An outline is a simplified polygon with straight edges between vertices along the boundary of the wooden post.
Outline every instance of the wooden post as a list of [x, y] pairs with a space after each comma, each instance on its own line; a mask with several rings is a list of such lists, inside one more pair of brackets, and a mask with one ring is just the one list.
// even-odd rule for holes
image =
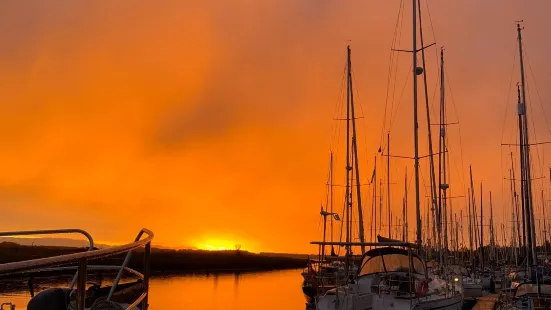
[[77, 309], [80, 310], [84, 310], [85, 308], [85, 302], [87, 275], [87, 260], [82, 258], [79, 262], [78, 274], [77, 295]]
[[151, 244], [152, 243], [147, 243], [144, 250], [144, 279], [143, 284], [144, 288], [144, 292], [146, 292], [146, 295], [142, 301], [141, 309], [143, 310], [147, 310], [149, 305], [148, 306], [149, 288], [150, 266]]

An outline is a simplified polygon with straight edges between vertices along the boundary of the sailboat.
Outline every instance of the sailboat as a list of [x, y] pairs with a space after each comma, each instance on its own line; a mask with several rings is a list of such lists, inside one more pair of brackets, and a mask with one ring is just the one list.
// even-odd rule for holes
[[517, 86], [517, 104], [519, 143], [519, 155], [521, 181], [520, 200], [522, 220], [522, 237], [520, 248], [522, 253], [526, 256], [524, 260], [525, 270], [514, 273], [512, 284], [514, 295], [512, 301], [514, 306], [518, 309], [547, 309], [551, 308], [551, 283], [545, 282], [550, 274], [551, 269], [540, 262], [536, 252], [536, 230], [534, 216], [534, 207], [532, 192], [531, 158], [528, 126], [525, 73], [524, 68], [524, 58], [522, 38], [522, 28], [519, 21], [517, 24], [517, 37], [519, 50], [520, 66], [520, 82]]
[[[385, 238], [379, 238], [379, 242], [363, 242], [355, 243], [348, 240], [344, 243], [311, 242], [320, 245], [344, 245], [348, 247], [355, 246], [369, 246], [374, 248], [363, 254], [357, 275], [349, 280], [347, 284], [328, 291], [325, 295], [317, 299], [316, 306], [318, 310], [351, 310], [382, 309], [390, 307], [397, 309], [433, 309], [456, 310], [462, 309], [463, 303], [463, 297], [458, 291], [454, 282], [449, 283], [443, 280], [429, 278], [426, 263], [422, 256], [422, 229], [420, 213], [419, 158], [418, 113], [417, 77], [424, 73], [424, 68], [417, 65], [417, 21], [419, 0], [413, 0], [412, 10], [413, 16], [413, 68], [414, 144], [415, 176], [416, 236], [416, 244]], [[433, 183], [433, 198], [435, 188]], [[433, 166], [430, 172], [434, 173]]]
[[[330, 218], [330, 238], [333, 243], [333, 221], [341, 221], [341, 228], [346, 230], [345, 237], [347, 242], [352, 241], [353, 205], [357, 205], [357, 217], [360, 242], [364, 242], [363, 217], [361, 195], [360, 175], [358, 155], [358, 148], [356, 134], [356, 120], [352, 80], [351, 48], [347, 45], [347, 67], [346, 74], [347, 78], [346, 119], [346, 163], [345, 170], [346, 176], [344, 221], [342, 221], [338, 213], [333, 212], [333, 156], [331, 152], [329, 179], [328, 185], [329, 197], [325, 207], [321, 207], [320, 214], [323, 218], [323, 242], [326, 242], [327, 218]], [[301, 273], [304, 279], [302, 289], [308, 304], [312, 304], [316, 297], [324, 295], [327, 291], [336, 287], [341, 283], [345, 283], [350, 274], [355, 274], [358, 268], [352, 259], [352, 251], [350, 246], [346, 246], [344, 262], [337, 260], [327, 261], [325, 245], [320, 245], [320, 259], [316, 261], [309, 261], [307, 268]], [[331, 256], [335, 257], [334, 247], [331, 245]], [[364, 253], [364, 246], [361, 246], [362, 254]]]

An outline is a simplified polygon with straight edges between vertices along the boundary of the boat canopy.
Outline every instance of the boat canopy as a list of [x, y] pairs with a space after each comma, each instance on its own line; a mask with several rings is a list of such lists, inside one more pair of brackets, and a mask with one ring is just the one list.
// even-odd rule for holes
[[410, 267], [413, 267], [412, 273], [424, 275], [425, 273], [425, 265], [422, 259], [417, 254], [411, 253], [411, 265], [410, 262], [410, 254], [406, 250], [398, 248], [388, 247], [380, 248], [373, 249], [365, 253], [362, 259], [361, 267], [359, 270], [359, 276], [360, 276], [378, 273], [397, 272], [410, 272]]

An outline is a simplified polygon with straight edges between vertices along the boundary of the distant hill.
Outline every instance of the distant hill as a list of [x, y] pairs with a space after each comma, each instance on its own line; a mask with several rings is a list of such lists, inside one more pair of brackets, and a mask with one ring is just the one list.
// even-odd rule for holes
[[[163, 249], [153, 247], [151, 255], [151, 270], [159, 274], [179, 272], [238, 272], [305, 268], [307, 256], [302, 257], [294, 257], [288, 254], [257, 254], [243, 251], [228, 250], [224, 251], [185, 250]], [[0, 242], [0, 264], [11, 262], [68, 254], [77, 252], [86, 251], [85, 247], [34, 246], [22, 245], [12, 242]], [[138, 270], [143, 270], [143, 248], [135, 249], [135, 254], [130, 258], [129, 266]], [[111, 265], [120, 265], [125, 255], [121, 254], [94, 261], [94, 264]]]
[[[74, 247], [78, 248], [83, 247], [88, 247], [89, 245], [88, 240], [81, 240], [66, 238], [47, 238], [49, 237], [41, 238], [27, 238], [5, 237], [0, 237], [0, 243], [5, 242], [14, 243], [22, 245], [33, 246], [43, 246], [66, 247]], [[108, 245], [98, 244], [94, 244], [95, 247], [100, 248], [105, 248], [109, 247]]]
[[284, 253], [275, 253], [261, 252], [257, 254], [268, 257], [284, 257], [289, 258], [302, 259], [306, 260], [310, 258], [310, 259], [314, 259], [319, 255], [315, 254], [302, 254]]

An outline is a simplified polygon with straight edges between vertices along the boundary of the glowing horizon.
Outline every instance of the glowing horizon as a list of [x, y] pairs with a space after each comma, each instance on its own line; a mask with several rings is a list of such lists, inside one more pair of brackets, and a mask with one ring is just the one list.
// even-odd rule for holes
[[[408, 157], [413, 154], [410, 54], [394, 54], [398, 67], [396, 83], [387, 88], [391, 48], [400, 1], [321, 2], [316, 0], [294, 1], [179, 1], [161, 4], [144, 1], [73, 2], [36, 0], [1, 2], [0, 38], [0, 92], [0, 197], [3, 231], [78, 227], [90, 232], [98, 243], [129, 243], [143, 226], [155, 231], [155, 243], [175, 247], [234, 248], [236, 243], [249, 252], [308, 253], [317, 251], [309, 242], [323, 238], [319, 203], [326, 204], [326, 185], [330, 151], [335, 151], [335, 184], [343, 185], [344, 165], [342, 138], [334, 127], [343, 125], [338, 107], [343, 102], [342, 85], [347, 45], [351, 43], [355, 94], [359, 117], [358, 140], [362, 184], [369, 183], [378, 147], [385, 148], [386, 130], [391, 132], [391, 154]], [[494, 215], [498, 223], [509, 224], [511, 200], [507, 181], [510, 160], [502, 143], [514, 142], [518, 58], [513, 67], [516, 51], [516, 20], [523, 19], [527, 74], [533, 120], [530, 131], [541, 142], [551, 139], [546, 123], [551, 116], [546, 105], [551, 99], [551, 66], [546, 29], [551, 29], [551, 1], [535, 0], [528, 3], [511, 0], [453, 0], [428, 2], [431, 18], [423, 18], [426, 44], [437, 43], [427, 50], [427, 70], [433, 124], [438, 121], [438, 47], [445, 46], [449, 121], [461, 124], [449, 127], [451, 196], [467, 196], [469, 163], [473, 165], [477, 202], [481, 181], [484, 187], [484, 207], [489, 206], [489, 189], [493, 192]], [[391, 210], [400, 215], [407, 166], [410, 241], [414, 235], [413, 162], [397, 158], [391, 160]], [[428, 155], [423, 89], [419, 86], [420, 156]], [[404, 5], [403, 29], [395, 47], [411, 49], [409, 4]], [[371, 237], [372, 187], [363, 186], [365, 235]], [[546, 146], [534, 147], [534, 176], [547, 175]], [[428, 168], [426, 159], [421, 161], [421, 216], [426, 218]], [[535, 181], [537, 212], [541, 211], [539, 191], [544, 188], [546, 197], [551, 197], [547, 180]], [[377, 181], [386, 183], [386, 160], [379, 155]], [[342, 213], [343, 191], [335, 186], [334, 212]], [[453, 199], [453, 210], [466, 216], [466, 199]], [[383, 223], [387, 224], [387, 190], [383, 190]], [[332, 231], [337, 239], [341, 231], [337, 223]]]

